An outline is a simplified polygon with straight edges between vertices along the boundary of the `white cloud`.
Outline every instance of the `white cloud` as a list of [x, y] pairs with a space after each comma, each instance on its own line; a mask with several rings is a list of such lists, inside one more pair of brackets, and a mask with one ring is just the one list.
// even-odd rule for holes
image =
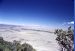
[[74, 21], [70, 21], [72, 22], [68, 22], [68, 24], [74, 24]]
[[61, 25], [66, 25], [70, 24], [70, 25], [74, 24], [74, 21], [70, 21], [72, 22], [65, 22]]

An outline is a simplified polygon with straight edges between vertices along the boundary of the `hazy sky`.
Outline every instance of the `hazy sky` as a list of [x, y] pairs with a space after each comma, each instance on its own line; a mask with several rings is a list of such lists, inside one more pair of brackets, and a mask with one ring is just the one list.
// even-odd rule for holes
[[38, 25], [42, 25], [55, 26], [56, 27], [57, 26], [65, 23], [74, 21], [74, 17], [73, 19], [74, 14], [73, 16], [74, 12], [73, 14], [74, 10], [73, 11], [74, 7], [73, 9], [74, 5], [73, 4], [73, 0], [0, 0], [0, 23], [11, 24], [20, 24], [31, 25], [29, 24]]

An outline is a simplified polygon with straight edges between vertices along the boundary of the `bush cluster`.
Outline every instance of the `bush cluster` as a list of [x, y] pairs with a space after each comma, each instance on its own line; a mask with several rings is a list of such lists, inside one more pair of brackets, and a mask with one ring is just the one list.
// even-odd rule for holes
[[4, 38], [0, 37], [0, 51], [36, 51], [31, 45], [27, 43], [21, 44], [20, 45], [20, 41], [18, 41], [14, 40], [13, 42], [9, 42], [2, 39]]
[[59, 46], [60, 44], [61, 50], [62, 51], [74, 51], [74, 30], [70, 27], [72, 26], [68, 27], [68, 30], [57, 29], [56, 28], [55, 33], [57, 36], [56, 41], [57, 39]]

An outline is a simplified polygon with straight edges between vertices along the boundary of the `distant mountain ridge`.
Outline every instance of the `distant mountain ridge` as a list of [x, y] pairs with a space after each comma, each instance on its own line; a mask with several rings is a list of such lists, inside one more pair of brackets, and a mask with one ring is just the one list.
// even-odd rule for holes
[[51, 33], [52, 32], [48, 29], [43, 27], [44, 28], [39, 27], [41, 28], [35, 27], [27, 26], [15, 25], [4, 24], [0, 24], [0, 29], [8, 29], [20, 31], [21, 30], [29, 30], [36, 31], [47, 32]]

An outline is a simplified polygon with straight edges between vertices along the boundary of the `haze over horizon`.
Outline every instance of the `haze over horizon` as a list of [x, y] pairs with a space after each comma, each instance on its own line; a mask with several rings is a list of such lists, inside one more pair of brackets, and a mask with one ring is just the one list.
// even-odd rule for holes
[[73, 18], [74, 14], [73, 12], [74, 10], [74, 4], [73, 0], [60, 0], [62, 1], [58, 0], [57, 1], [55, 0], [17, 0], [19, 1], [15, 0], [0, 0], [0, 24], [8, 24], [19, 25], [23, 25], [38, 26], [47, 26], [52, 28], [63, 27], [63, 26], [68, 27], [66, 26], [70, 25], [74, 26], [74, 16]]

